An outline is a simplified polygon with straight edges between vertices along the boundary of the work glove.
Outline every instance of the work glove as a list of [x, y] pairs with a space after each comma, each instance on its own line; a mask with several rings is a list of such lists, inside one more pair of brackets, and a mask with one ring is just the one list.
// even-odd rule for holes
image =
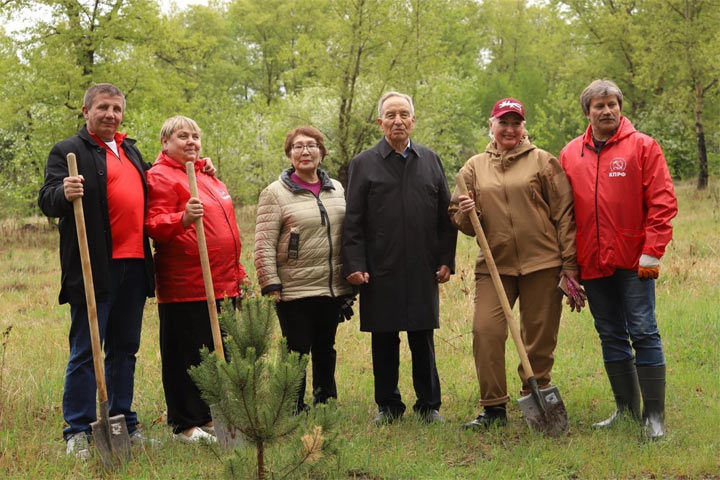
[[642, 279], [657, 279], [659, 275], [659, 267], [660, 263], [659, 259], [653, 256], [645, 254], [642, 254], [639, 261], [638, 273], [638, 277]]
[[585, 305], [586, 299], [586, 294], [578, 281], [578, 271], [564, 270], [561, 273], [561, 280], [558, 287], [567, 298], [566, 304], [570, 306], [571, 311], [575, 311], [580, 312]]
[[354, 313], [352, 307], [356, 299], [356, 295], [354, 292], [353, 294], [345, 295], [339, 298], [340, 308], [338, 323], [351, 319]]

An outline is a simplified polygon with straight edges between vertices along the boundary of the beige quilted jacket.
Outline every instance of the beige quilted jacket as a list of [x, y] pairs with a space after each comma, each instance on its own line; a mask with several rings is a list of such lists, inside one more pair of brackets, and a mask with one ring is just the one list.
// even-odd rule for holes
[[322, 170], [317, 171], [323, 183], [319, 197], [295, 184], [290, 178], [291, 168], [282, 173], [279, 179], [268, 186], [260, 194], [256, 221], [254, 261], [258, 278], [263, 294], [275, 290], [281, 290], [281, 300], [287, 301], [316, 296], [328, 296], [333, 297], [351, 293], [351, 288], [341, 275], [340, 245], [345, 208], [344, 190], [339, 182], [331, 179]]

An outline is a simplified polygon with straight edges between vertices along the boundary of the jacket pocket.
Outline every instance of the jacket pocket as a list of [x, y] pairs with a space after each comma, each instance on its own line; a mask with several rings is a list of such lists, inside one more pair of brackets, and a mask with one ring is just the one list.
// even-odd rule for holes
[[534, 214], [538, 223], [539, 230], [543, 232], [545, 235], [549, 235], [549, 219], [544, 213], [541, 203], [540, 195], [534, 187], [531, 184], [529, 187], [530, 192], [530, 196], [532, 200], [532, 209], [534, 210]]
[[615, 254], [616, 256], [616, 266], [620, 268], [631, 269], [636, 267], [641, 253], [645, 238], [645, 234], [644, 230], [617, 228], [617, 246]]

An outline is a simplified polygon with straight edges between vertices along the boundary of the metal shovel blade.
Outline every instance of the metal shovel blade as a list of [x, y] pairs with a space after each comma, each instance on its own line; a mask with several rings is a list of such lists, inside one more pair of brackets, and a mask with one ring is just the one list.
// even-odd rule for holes
[[551, 436], [558, 436], [566, 432], [568, 428], [568, 421], [567, 412], [557, 387], [553, 386], [539, 390], [540, 397], [544, 400], [545, 406], [545, 413], [532, 394], [521, 397], [518, 401], [519, 405], [529, 427], [546, 435]]
[[117, 415], [109, 418], [106, 416], [108, 407], [106, 402], [102, 402], [100, 405], [101, 412], [104, 412], [97, 421], [91, 423], [93, 443], [101, 459], [103, 465], [106, 469], [110, 469], [129, 460], [131, 451], [131, 445], [126, 422], [124, 415]]
[[241, 432], [235, 428], [226, 424], [222, 417], [221, 417], [215, 413], [217, 409], [213, 404], [210, 407], [216, 437], [218, 442], [223, 449], [230, 450], [234, 449], [243, 445], [243, 440]]

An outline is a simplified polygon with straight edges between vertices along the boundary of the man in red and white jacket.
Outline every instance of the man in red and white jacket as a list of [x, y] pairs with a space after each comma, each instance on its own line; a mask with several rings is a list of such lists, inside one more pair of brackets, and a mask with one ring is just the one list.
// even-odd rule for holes
[[[665, 363], [661, 340], [655, 317], [655, 280], [658, 276], [660, 261], [672, 236], [671, 220], [677, 213], [677, 203], [672, 182], [662, 150], [654, 139], [635, 130], [629, 120], [621, 114], [623, 94], [616, 84], [608, 80], [595, 80], [580, 94], [583, 110], [590, 123], [585, 133], [571, 141], [561, 152], [560, 161], [573, 187], [575, 206], [577, 258], [590, 307], [601, 342], [604, 362], [617, 405], [617, 411], [608, 419], [593, 425], [600, 428], [612, 425], [623, 412], [644, 420], [646, 437], [656, 439], [664, 437]], [[642, 414], [640, 408], [640, 395], [643, 399]]]

